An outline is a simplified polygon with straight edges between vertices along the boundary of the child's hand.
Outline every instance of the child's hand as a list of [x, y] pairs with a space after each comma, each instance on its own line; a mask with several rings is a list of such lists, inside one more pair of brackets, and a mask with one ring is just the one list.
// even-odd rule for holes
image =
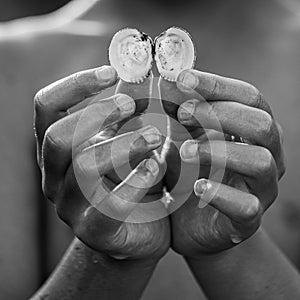
[[[165, 219], [148, 223], [142, 223], [143, 216], [139, 216], [138, 222], [134, 223], [135, 218], [131, 214], [140, 202], [144, 202], [157, 200], [162, 194], [161, 189], [154, 194], [147, 191], [156, 183], [160, 171], [158, 163], [153, 159], [146, 158], [150, 151], [159, 147], [162, 141], [160, 134], [155, 128], [150, 126], [116, 136], [116, 127], [122, 121], [133, 116], [138, 109], [138, 105], [132, 98], [125, 94], [117, 94], [109, 98], [94, 102], [85, 108], [72, 113], [68, 112], [70, 108], [106, 88], [114, 85], [117, 80], [117, 74], [112, 67], [107, 66], [97, 69], [84, 71], [65, 78], [41, 90], [35, 98], [35, 131], [37, 140], [38, 160], [43, 176], [43, 190], [46, 197], [55, 203], [58, 215], [72, 228], [76, 236], [87, 245], [96, 250], [117, 258], [141, 258], [158, 259], [166, 252], [169, 246], [169, 221]], [[129, 161], [134, 161], [136, 168], [119, 181], [113, 172]], [[143, 85], [145, 92], [144, 98], [149, 98], [147, 84], [151, 84], [148, 78]], [[132, 222], [125, 222], [130, 215]]]
[[[185, 197], [189, 199], [172, 214], [172, 247], [181, 254], [196, 257], [204, 253], [217, 252], [231, 247], [249, 237], [258, 229], [263, 214], [276, 198], [278, 191], [278, 181], [285, 171], [285, 166], [280, 128], [273, 118], [269, 106], [257, 89], [248, 83], [194, 70], [181, 72], [176, 86], [161, 79], [160, 86], [163, 102], [165, 109], [170, 115], [177, 116], [178, 121], [186, 128], [189, 133], [182, 131], [179, 124], [173, 121], [170, 127], [173, 145], [167, 159], [169, 171], [166, 176], [166, 180], [169, 190], [173, 189], [174, 205]], [[222, 169], [226, 172], [221, 178], [213, 180]], [[179, 172], [183, 181], [174, 188]], [[171, 102], [164, 102], [169, 99], [177, 102], [177, 107]], [[195, 183], [195, 177], [202, 178]], [[180, 157], [183, 162], [180, 170]], [[195, 184], [195, 193], [191, 193]], [[248, 143], [239, 143], [244, 140]]]

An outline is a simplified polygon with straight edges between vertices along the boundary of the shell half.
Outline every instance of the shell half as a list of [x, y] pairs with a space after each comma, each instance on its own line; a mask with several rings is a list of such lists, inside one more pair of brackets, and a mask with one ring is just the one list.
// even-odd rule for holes
[[196, 53], [195, 49], [194, 44], [189, 33], [183, 29], [176, 27], [171, 27], [161, 34], [155, 39], [155, 59], [158, 71], [163, 78], [170, 81], [176, 81], [177, 78], [180, 72], [184, 70], [193, 68], [196, 58]]
[[109, 59], [111, 66], [115, 68], [117, 72], [119, 77], [123, 80], [127, 82], [138, 83], [142, 82], [148, 75], [150, 71], [152, 66], [153, 56], [153, 44], [152, 40], [149, 36], [142, 32], [136, 29], [129, 28], [125, 28], [117, 32], [113, 37], [110, 44], [109, 49]]

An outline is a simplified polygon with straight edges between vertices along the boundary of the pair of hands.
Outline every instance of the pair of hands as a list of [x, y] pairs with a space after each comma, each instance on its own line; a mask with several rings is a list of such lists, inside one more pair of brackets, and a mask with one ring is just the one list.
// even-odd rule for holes
[[[171, 143], [166, 158], [166, 167], [151, 157], [153, 151], [163, 145], [163, 138], [154, 127], [143, 127], [140, 115], [147, 107], [151, 91], [151, 78], [146, 79], [142, 84], [130, 84], [120, 81], [114, 96], [100, 101], [96, 99], [84, 109], [72, 112], [72, 107], [118, 82], [116, 71], [108, 65], [100, 68], [80, 72], [63, 79], [39, 91], [35, 98], [35, 131], [37, 142], [38, 161], [43, 177], [43, 190], [46, 197], [55, 203], [58, 215], [72, 228], [76, 236], [91, 248], [115, 258], [159, 260], [170, 247], [184, 256], [198, 258], [208, 253], [215, 253], [231, 247], [250, 236], [257, 230], [264, 212], [277, 197], [278, 181], [285, 169], [280, 128], [273, 118], [270, 108], [257, 89], [247, 83], [193, 70], [183, 71], [175, 84], [160, 79], [159, 87], [166, 113], [174, 117], [187, 128], [188, 135], [180, 131], [175, 123], [170, 124]], [[191, 193], [195, 182], [188, 176], [177, 186], [172, 195], [175, 200], [170, 206], [181, 203], [180, 198], [189, 198], [168, 216], [149, 222], [134, 222], [148, 219], [150, 212], [139, 209], [139, 203], [157, 203], [156, 209], [163, 211], [167, 209], [159, 199], [163, 197], [163, 183], [170, 191], [176, 184], [179, 172], [196, 169], [198, 178], [206, 178], [211, 167], [218, 169], [226, 161], [225, 175], [221, 185], [211, 180], [201, 179], [195, 183], [195, 194]], [[244, 137], [250, 144], [236, 143], [232, 141], [220, 141], [220, 137], [228, 136]], [[124, 175], [121, 182], [115, 171], [123, 168], [128, 157], [134, 169], [129, 172], [128, 168], [117, 172]], [[125, 130], [118, 132], [121, 125], [132, 119], [132, 124]], [[219, 132], [214, 120], [216, 116], [225, 134]], [[199, 208], [199, 195], [201, 203], [209, 204], [204, 208]], [[202, 126], [209, 129], [204, 133]]]

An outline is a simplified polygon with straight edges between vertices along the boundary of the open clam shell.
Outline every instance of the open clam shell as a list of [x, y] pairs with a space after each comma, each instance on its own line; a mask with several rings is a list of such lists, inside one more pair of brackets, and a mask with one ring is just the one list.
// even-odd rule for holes
[[158, 71], [164, 79], [175, 82], [180, 72], [184, 70], [193, 68], [196, 58], [196, 53], [195, 49], [194, 44], [189, 33], [183, 29], [176, 27], [171, 27], [161, 34], [155, 39], [155, 59]]
[[113, 37], [110, 44], [109, 49], [109, 60], [111, 65], [115, 68], [117, 72], [119, 77], [123, 80], [127, 82], [137, 83], [141, 82], [146, 78], [150, 71], [152, 66], [153, 56], [153, 44], [152, 40], [149, 36], [142, 32], [136, 29], [129, 28], [125, 28], [117, 32]]

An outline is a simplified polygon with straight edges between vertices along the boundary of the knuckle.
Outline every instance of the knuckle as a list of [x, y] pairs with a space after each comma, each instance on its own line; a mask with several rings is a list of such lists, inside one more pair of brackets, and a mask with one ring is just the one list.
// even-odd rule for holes
[[202, 105], [201, 108], [201, 110], [203, 106], [204, 107], [206, 116], [209, 118], [207, 119], [212, 119], [212, 120], [216, 119], [216, 114], [218, 110], [217, 105], [217, 103], [215, 102], [213, 102], [210, 104], [205, 103], [205, 105]]
[[78, 153], [73, 159], [73, 168], [75, 173], [81, 176], [79, 177], [82, 178], [82, 176], [87, 177], [87, 178], [96, 180], [103, 176], [106, 171], [108, 168], [107, 166], [108, 162], [103, 160], [105, 160], [106, 159], [101, 157], [101, 152], [97, 153], [92, 152], [94, 151], [85, 150], [85, 151]]
[[57, 127], [56, 122], [48, 127], [45, 133], [43, 145], [43, 148], [47, 150], [49, 149], [58, 151], [62, 151], [66, 149], [66, 143], [63, 139], [60, 133], [58, 132], [61, 131]]
[[249, 87], [252, 91], [254, 99], [256, 99], [258, 102], [261, 101], [262, 97], [262, 95], [258, 88], [255, 86], [249, 83]]
[[220, 85], [219, 76], [214, 74], [210, 76], [211, 84], [211, 88], [210, 93], [212, 97], [214, 97], [220, 93]]
[[261, 148], [259, 152], [259, 156], [257, 161], [258, 165], [258, 175], [264, 177], [268, 178], [274, 176], [274, 171], [276, 168], [275, 162], [272, 153], [266, 148]]
[[262, 111], [262, 116], [260, 132], [260, 137], [264, 140], [273, 140], [274, 136], [274, 121], [270, 114], [264, 111]]
[[261, 109], [264, 111], [265, 111], [271, 115], [272, 117], [272, 111], [270, 106], [266, 100], [265, 99], [262, 93], [254, 86], [250, 84], [251, 90], [252, 88], [253, 98], [253, 107]]
[[38, 113], [45, 110], [45, 100], [44, 102], [45, 94], [45, 89], [41, 89], [35, 94], [34, 99], [34, 108], [36, 112], [37, 113]]
[[82, 72], [78, 72], [76, 73], [69, 79], [73, 81], [73, 82], [76, 87], [77, 88], [81, 90], [82, 88], [83, 90], [85, 86], [83, 78], [83, 74]]
[[249, 83], [249, 89], [251, 92], [253, 99], [254, 107], [261, 108], [263, 101], [263, 96], [261, 92], [260, 92], [258, 88], [253, 85]]
[[131, 236], [126, 229], [125, 231], [123, 226], [120, 226], [116, 232], [111, 236], [110, 241], [111, 246], [112, 246], [117, 250], [119, 250], [129, 245], [130, 244], [130, 240], [129, 242]]
[[95, 85], [97, 81], [96, 75], [92, 72], [93, 73], [86, 71], [82, 71], [74, 74], [70, 79], [73, 83], [76, 89], [80, 92], [84, 94], [94, 93], [93, 92], [93, 88]]

